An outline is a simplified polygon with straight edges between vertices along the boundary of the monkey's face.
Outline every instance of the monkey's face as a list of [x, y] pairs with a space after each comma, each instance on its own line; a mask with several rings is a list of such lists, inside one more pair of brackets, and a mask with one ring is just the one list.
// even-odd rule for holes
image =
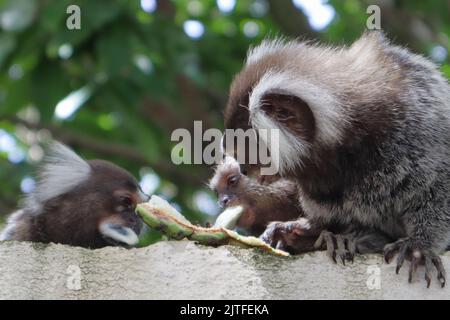
[[137, 204], [144, 201], [138, 190], [134, 188], [125, 189], [119, 188], [112, 193], [112, 195], [104, 198], [102, 208], [98, 210], [101, 212], [99, 220], [98, 228], [102, 236], [107, 243], [113, 245], [123, 245], [128, 246], [135, 245], [142, 226], [142, 222], [135, 211]]
[[[310, 146], [314, 143], [315, 129], [315, 119], [307, 103], [295, 95], [280, 90], [275, 92], [270, 91], [261, 95], [258, 106], [248, 110], [251, 101], [248, 97], [254, 91], [246, 92], [241, 98], [231, 97], [227, 109], [227, 115], [225, 119], [225, 125], [227, 129], [248, 129], [249, 123], [256, 132], [258, 149], [249, 144], [242, 145], [245, 152], [246, 166], [258, 167], [258, 173], [264, 174], [260, 169], [264, 167], [275, 167], [271, 174], [291, 175], [303, 157], [308, 158], [310, 151]], [[266, 149], [270, 159], [270, 163], [263, 163], [259, 157], [261, 148]], [[256, 163], [249, 163], [248, 158], [256, 151]], [[267, 130], [268, 135], [264, 134], [259, 135], [258, 129]], [[229, 151], [225, 145], [224, 150]], [[233, 155], [237, 156], [235, 150]]]
[[97, 223], [99, 232], [103, 238], [108, 244], [129, 246], [137, 244], [138, 240], [138, 236], [142, 227], [142, 221], [138, 216], [135, 211], [137, 204], [147, 200], [147, 196], [142, 193], [136, 180], [126, 171], [108, 162], [99, 160], [93, 160], [88, 162], [93, 169], [94, 174], [89, 182], [90, 186], [97, 189], [96, 193], [98, 197], [97, 202], [92, 206], [97, 206], [98, 213], [98, 219]]
[[136, 205], [147, 200], [147, 196], [142, 193], [137, 182], [132, 175], [123, 169], [109, 162], [101, 160], [86, 161], [90, 167], [90, 172], [86, 179], [72, 190], [48, 202], [45, 207], [45, 214], [40, 215], [45, 221], [45, 232], [48, 236], [49, 241], [93, 248], [97, 248], [109, 245], [115, 245], [132, 246], [138, 244], [138, 237], [143, 223], [135, 211]]
[[[281, 176], [291, 176], [299, 174], [311, 163], [318, 159], [323, 160], [318, 154], [325, 150], [331, 149], [342, 141], [349, 119], [341, 106], [345, 101], [341, 94], [340, 87], [345, 81], [334, 74], [330, 77], [330, 59], [338, 65], [340, 54], [322, 48], [295, 41], [285, 43], [281, 40], [266, 40], [260, 45], [250, 50], [244, 67], [231, 84], [228, 103], [224, 115], [226, 129], [235, 129], [276, 130], [279, 135], [275, 142], [270, 144], [270, 157]], [[263, 143], [269, 147], [268, 140]], [[346, 73], [342, 69], [339, 74]]]
[[218, 197], [218, 201], [221, 207], [230, 207], [235, 206], [240, 204], [240, 200], [239, 195], [240, 195], [241, 185], [243, 181], [239, 163], [231, 157], [227, 156], [222, 164], [217, 167], [216, 172], [210, 182], [210, 188], [215, 191]]
[[238, 191], [239, 191], [240, 175], [234, 174], [230, 174], [224, 178], [224, 184], [216, 189], [217, 194], [219, 201], [220, 207], [231, 207], [240, 204], [239, 196]]

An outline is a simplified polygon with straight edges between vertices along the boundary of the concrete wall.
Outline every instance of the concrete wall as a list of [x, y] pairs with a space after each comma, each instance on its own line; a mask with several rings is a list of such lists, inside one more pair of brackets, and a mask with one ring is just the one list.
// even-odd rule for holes
[[[412, 285], [407, 283], [407, 262], [399, 275], [395, 275], [395, 266], [384, 264], [381, 256], [375, 255], [357, 257], [354, 264], [346, 266], [335, 265], [321, 252], [294, 257], [283, 258], [262, 254], [256, 251], [227, 246], [216, 248], [200, 246], [188, 241], [162, 242], [145, 248], [129, 250], [111, 247], [98, 250], [90, 250], [53, 244], [48, 245], [27, 243], [5, 242], [0, 244], [0, 299], [7, 299], [342, 299], [450, 299], [450, 284], [442, 290], [434, 278], [430, 289], [426, 288], [422, 269], [418, 269], [418, 277]], [[450, 254], [443, 257], [445, 268], [450, 271]]]

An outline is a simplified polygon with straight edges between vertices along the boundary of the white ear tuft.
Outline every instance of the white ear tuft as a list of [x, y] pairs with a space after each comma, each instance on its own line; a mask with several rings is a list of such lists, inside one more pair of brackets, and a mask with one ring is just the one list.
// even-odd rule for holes
[[256, 129], [277, 130], [279, 131], [278, 139], [272, 141], [265, 135], [260, 135], [261, 139], [270, 151], [271, 156], [271, 160], [276, 168], [283, 174], [289, 170], [293, 170], [302, 165], [302, 161], [299, 155], [306, 157], [309, 157], [309, 152], [310, 144], [297, 138], [288, 130], [277, 123], [263, 112], [255, 112], [252, 118], [252, 124]]
[[233, 157], [227, 155], [224, 160], [223, 163], [224, 169], [227, 170], [236, 170], [240, 172], [240, 166], [238, 161]]
[[41, 166], [38, 171], [37, 183], [34, 191], [27, 197], [26, 205], [32, 209], [36, 210], [44, 202], [67, 192], [74, 188], [88, 178], [91, 172], [91, 168], [89, 164], [66, 146], [58, 142], [53, 142], [49, 147], [46, 155]]
[[298, 163], [297, 159], [299, 155], [308, 156], [307, 151], [309, 147], [308, 143], [299, 140], [294, 135], [270, 118], [262, 109], [265, 102], [264, 95], [271, 93], [280, 93], [289, 94], [298, 97], [307, 103], [314, 116], [316, 123], [317, 133], [316, 138], [319, 143], [326, 144], [334, 144], [340, 141], [343, 130], [348, 120], [339, 103], [335, 97], [328, 91], [309, 79], [294, 74], [291, 70], [277, 71], [270, 70], [263, 75], [255, 86], [250, 94], [249, 101], [250, 121], [255, 129], [280, 129], [280, 135], [279, 149], [280, 159], [279, 167], [282, 172], [286, 169], [291, 168]]
[[10, 215], [7, 221], [7, 224], [3, 231], [0, 232], [0, 241], [2, 241], [11, 240], [11, 239], [14, 234], [14, 230], [15, 232], [18, 223], [23, 217], [26, 213], [24, 210], [19, 210]]
[[301, 43], [293, 42], [288, 42], [285, 38], [280, 37], [273, 39], [265, 39], [257, 46], [253, 47], [248, 51], [246, 61], [246, 65], [249, 65], [258, 61], [266, 56], [277, 53], [278, 51], [282, 50], [288, 46], [301, 45]]

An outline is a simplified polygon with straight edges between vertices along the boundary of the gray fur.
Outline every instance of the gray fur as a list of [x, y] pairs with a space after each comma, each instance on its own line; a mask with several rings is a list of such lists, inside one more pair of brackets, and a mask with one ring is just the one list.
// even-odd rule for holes
[[[289, 154], [299, 165], [294, 170], [292, 165], [281, 171], [283, 176], [296, 177], [300, 187], [300, 201], [305, 214], [313, 223], [329, 228], [336, 225], [358, 229], [379, 231], [363, 233], [362, 238], [378, 245], [370, 250], [377, 251], [389, 241], [407, 237], [410, 247], [438, 255], [450, 245], [450, 86], [436, 66], [425, 58], [406, 49], [392, 44], [379, 33], [374, 32], [366, 34], [351, 46], [332, 48], [305, 43], [276, 41], [261, 44], [269, 49], [256, 48], [249, 54], [248, 63], [237, 77], [230, 93], [230, 101], [225, 114], [226, 128], [245, 127], [246, 118], [235, 104], [239, 101], [245, 101], [243, 88], [256, 88], [265, 74], [276, 70], [278, 75], [286, 74], [289, 84], [286, 88], [276, 88], [278, 92], [298, 97], [308, 103], [314, 115], [316, 123], [315, 139], [305, 155], [300, 148], [295, 155]], [[301, 92], [308, 90], [307, 86], [295, 89], [295, 83], [313, 83], [311, 91], [304, 99]], [[250, 109], [248, 117], [253, 127], [258, 128], [258, 122], [252, 122], [258, 109]], [[321, 91], [333, 99], [321, 100]], [[318, 98], [314, 104], [309, 101], [315, 94]], [[329, 109], [331, 117], [321, 117]], [[264, 93], [258, 91], [258, 96], [264, 98]], [[330, 127], [334, 130], [328, 132], [323, 128]], [[253, 97], [250, 89], [250, 102]], [[333, 131], [336, 139], [332, 139]]]

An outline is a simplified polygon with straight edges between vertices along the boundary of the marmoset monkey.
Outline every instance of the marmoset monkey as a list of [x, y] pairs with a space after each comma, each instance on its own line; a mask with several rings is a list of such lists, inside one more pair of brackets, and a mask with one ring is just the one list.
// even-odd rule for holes
[[147, 198], [141, 191], [137, 182], [132, 175], [123, 169], [109, 162], [101, 160], [93, 160], [85, 161], [64, 145], [54, 142], [49, 146], [49, 150], [39, 171], [38, 178], [34, 191], [26, 197], [23, 207], [9, 217], [6, 228], [0, 235], [0, 240], [12, 240], [41, 242], [45, 243], [52, 242], [91, 248], [98, 248], [110, 245], [132, 246], [137, 244], [142, 222], [135, 212], [136, 204], [143, 201]]
[[257, 171], [253, 170], [243, 173], [237, 160], [230, 156], [226, 156], [223, 162], [216, 167], [214, 175], [210, 181], [209, 185], [211, 189], [216, 192], [219, 200], [219, 204], [223, 207], [231, 207], [239, 205], [244, 206], [244, 211], [237, 222], [237, 226], [252, 235], [260, 235], [266, 228], [269, 222], [276, 221], [287, 221], [298, 218], [301, 214], [301, 209], [298, 202], [298, 191], [296, 182], [286, 179], [278, 177], [261, 177]]
[[[389, 239], [394, 242], [384, 245], [384, 256], [388, 263], [397, 252], [397, 273], [406, 259], [410, 259], [409, 282], [414, 276], [419, 265], [424, 263], [426, 283], [430, 285], [433, 266], [437, 269], [437, 277], [441, 285], [445, 286], [445, 273], [439, 254], [446, 249], [450, 241], [450, 85], [434, 64], [404, 48], [392, 44], [379, 32], [373, 31], [365, 34], [349, 47], [329, 47], [297, 41], [267, 40], [249, 52], [244, 68], [235, 78], [231, 86], [229, 99], [225, 112], [225, 127], [231, 129], [251, 127], [255, 129], [279, 129], [279, 170], [281, 176], [295, 179], [298, 183], [301, 206], [311, 225], [318, 230], [324, 229], [319, 238], [318, 245], [332, 246], [340, 243], [348, 251], [353, 250], [352, 237], [362, 231], [381, 233], [384, 242]], [[263, 235], [263, 239], [270, 241], [272, 235], [285, 227], [281, 224]], [[338, 224], [345, 234], [336, 235], [330, 232]]]

